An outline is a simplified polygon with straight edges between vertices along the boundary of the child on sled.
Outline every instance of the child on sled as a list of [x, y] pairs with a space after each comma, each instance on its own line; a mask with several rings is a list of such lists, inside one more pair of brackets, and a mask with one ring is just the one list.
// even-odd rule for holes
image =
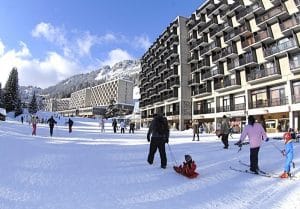
[[197, 167], [195, 163], [190, 155], [185, 155], [185, 162], [183, 162], [183, 164], [179, 166], [175, 166], [173, 167], [176, 172], [181, 174], [189, 178], [195, 178], [199, 175], [196, 171], [195, 173], [196, 167]]
[[290, 175], [290, 170], [291, 164], [293, 160], [293, 144], [292, 137], [290, 132], [288, 132], [284, 134], [283, 137], [285, 145], [285, 149], [283, 151], [282, 149], [282, 154], [287, 157], [286, 158], [285, 164], [284, 171], [280, 176], [282, 178], [288, 178]]

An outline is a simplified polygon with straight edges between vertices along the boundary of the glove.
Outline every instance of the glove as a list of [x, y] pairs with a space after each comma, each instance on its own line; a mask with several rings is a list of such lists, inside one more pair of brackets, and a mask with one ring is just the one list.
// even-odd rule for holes
[[269, 140], [268, 136], [265, 140], [267, 143]]
[[281, 150], [282, 155], [285, 156], [285, 150]]

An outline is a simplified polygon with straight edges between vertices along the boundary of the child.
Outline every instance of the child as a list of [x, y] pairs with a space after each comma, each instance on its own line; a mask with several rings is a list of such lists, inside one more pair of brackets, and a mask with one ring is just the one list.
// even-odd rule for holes
[[293, 158], [293, 146], [292, 137], [290, 132], [288, 132], [284, 134], [283, 137], [285, 145], [285, 150], [282, 151], [283, 155], [286, 156], [285, 166], [284, 171], [280, 176], [282, 178], [288, 178], [290, 175], [290, 166], [292, 162]]
[[173, 167], [176, 172], [181, 174], [189, 178], [195, 178], [199, 175], [196, 171], [195, 173], [196, 168], [196, 164], [195, 163], [192, 159], [190, 155], [185, 155], [185, 161], [187, 161], [182, 163], [184, 164], [179, 166], [175, 166]]

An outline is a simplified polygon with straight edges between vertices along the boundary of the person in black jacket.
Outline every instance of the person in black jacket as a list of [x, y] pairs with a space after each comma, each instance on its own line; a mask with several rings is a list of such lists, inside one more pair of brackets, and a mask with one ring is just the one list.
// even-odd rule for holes
[[54, 124], [58, 124], [57, 123], [54, 119], [52, 115], [51, 118], [48, 119], [47, 122], [49, 124], [50, 130], [50, 135], [52, 138], [53, 132]]
[[167, 164], [167, 160], [165, 148], [165, 143], [168, 143], [169, 139], [169, 129], [167, 119], [161, 115], [155, 115], [152, 122], [151, 122], [147, 135], [147, 139], [149, 143], [150, 141], [150, 147], [147, 161], [148, 161], [149, 164], [153, 164], [154, 156], [156, 152], [157, 148], [158, 148], [160, 154], [161, 162], [161, 168], [166, 168]]
[[69, 133], [71, 133], [72, 132], [73, 120], [72, 121], [69, 117], [68, 123], [67, 121], [69, 129]]

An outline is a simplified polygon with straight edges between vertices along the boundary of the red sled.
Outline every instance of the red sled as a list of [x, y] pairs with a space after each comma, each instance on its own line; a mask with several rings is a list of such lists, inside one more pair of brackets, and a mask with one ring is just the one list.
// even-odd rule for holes
[[187, 163], [183, 162], [183, 165], [177, 166], [175, 166], [173, 167], [176, 172], [182, 175], [192, 179], [192, 178], [196, 178], [199, 174], [196, 172], [195, 171], [197, 166], [196, 165], [194, 161], [190, 162], [192, 163]]

